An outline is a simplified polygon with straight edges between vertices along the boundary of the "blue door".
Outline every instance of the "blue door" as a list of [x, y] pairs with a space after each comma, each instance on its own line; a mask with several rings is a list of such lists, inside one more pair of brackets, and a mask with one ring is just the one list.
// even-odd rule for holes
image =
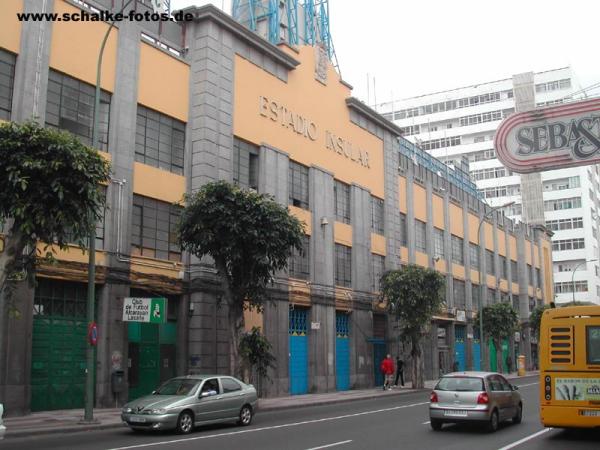
[[307, 324], [307, 309], [289, 309], [289, 371], [290, 395], [306, 394], [308, 391], [308, 347]]
[[377, 340], [373, 340], [374, 377], [375, 382], [375, 386], [382, 386], [384, 382], [383, 374], [380, 369], [381, 363], [385, 358], [386, 354], [386, 347], [384, 341], [378, 342]]
[[478, 330], [474, 330], [474, 336], [472, 348], [472, 356], [473, 370], [477, 371], [481, 370], [481, 352], [479, 336]]
[[455, 362], [458, 363], [457, 367], [458, 371], [466, 371], [466, 358], [465, 343], [466, 327], [462, 326], [455, 326]]
[[350, 386], [350, 373], [349, 334], [349, 314], [337, 312], [336, 315], [336, 387], [338, 391], [348, 390]]

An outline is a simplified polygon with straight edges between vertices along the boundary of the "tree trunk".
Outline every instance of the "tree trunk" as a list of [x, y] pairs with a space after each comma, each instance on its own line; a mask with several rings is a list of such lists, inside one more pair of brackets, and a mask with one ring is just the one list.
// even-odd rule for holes
[[424, 389], [424, 377], [423, 370], [422, 351], [421, 344], [420, 340], [418, 336], [413, 336], [411, 339], [411, 369], [412, 385], [413, 389]]
[[503, 354], [502, 350], [501, 341], [500, 339], [494, 338], [493, 341], [496, 349], [497, 371], [499, 373], [503, 373]]
[[22, 254], [25, 247], [24, 236], [20, 231], [14, 231], [16, 227], [13, 225], [12, 229], [5, 238], [5, 247], [3, 252], [0, 252], [0, 293], [2, 293], [7, 285], [8, 277], [16, 268], [17, 258]]

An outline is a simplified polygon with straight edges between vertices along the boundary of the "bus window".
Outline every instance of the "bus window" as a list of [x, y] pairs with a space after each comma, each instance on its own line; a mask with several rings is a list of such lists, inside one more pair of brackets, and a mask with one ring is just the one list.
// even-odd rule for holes
[[600, 326], [587, 326], [587, 363], [591, 365], [600, 365]]

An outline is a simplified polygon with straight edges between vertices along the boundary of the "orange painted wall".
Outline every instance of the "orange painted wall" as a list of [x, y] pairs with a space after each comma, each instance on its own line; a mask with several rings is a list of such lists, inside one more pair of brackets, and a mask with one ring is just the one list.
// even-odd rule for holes
[[[96, 84], [97, 61], [101, 43], [109, 26], [103, 22], [60, 22], [53, 22], [53, 24], [49, 66], [53, 68], [92, 85]], [[106, 44], [103, 57], [101, 80], [101, 87], [110, 92], [114, 91], [117, 40], [119, 31], [116, 27], [111, 32]], [[80, 9], [70, 5], [62, 0], [56, 0], [54, 10], [58, 14], [79, 12]]]
[[432, 197], [432, 208], [433, 222], [434, 226], [441, 229], [445, 229], [444, 222], [444, 204], [443, 200], [440, 196], [433, 194]]
[[384, 256], [386, 255], [386, 240], [384, 236], [375, 233], [371, 233], [371, 249], [372, 253], [375, 253]]
[[493, 251], [494, 247], [493, 227], [490, 223], [484, 222], [484, 224], [482, 228], [484, 229], [485, 243], [485, 247], [488, 249]]
[[[288, 73], [288, 83], [284, 82], [239, 56], [235, 57], [234, 84], [234, 134], [256, 144], [266, 142], [289, 153], [291, 159], [303, 164], [320, 166], [334, 173], [336, 178], [347, 183], [353, 182], [370, 189], [373, 195], [384, 199], [383, 142], [375, 136], [350, 122], [350, 111], [345, 102], [351, 95], [350, 89], [339, 81], [339, 77], [330, 63], [327, 68], [327, 86], [315, 80], [315, 48], [308, 46], [300, 46], [298, 54], [292, 55], [301, 62], [300, 66]], [[279, 119], [273, 120], [269, 109], [272, 101], [314, 124], [315, 128], [311, 127], [313, 139], [282, 123], [280, 114]], [[351, 143], [354, 150], [361, 149], [368, 153], [368, 168], [327, 147], [327, 131]], [[267, 103], [261, 103], [261, 97], [268, 99]], [[358, 155], [356, 151], [350, 155]]]
[[290, 205], [289, 209], [292, 214], [299, 219], [304, 222], [304, 228], [305, 234], [310, 235], [312, 234], [312, 215], [310, 211]]
[[505, 256], [506, 256], [506, 236], [505, 232], [500, 230], [501, 229], [497, 229], [498, 247], [498, 251], [500, 255]]
[[175, 203], [181, 201], [186, 188], [185, 177], [137, 162], [135, 162], [134, 166], [133, 189], [134, 193], [170, 203]]
[[406, 178], [404, 177], [398, 177], [399, 189], [399, 206], [400, 212], [404, 213], [405, 215], [407, 212], [407, 205], [406, 182]]
[[450, 213], [450, 227], [451, 233], [459, 237], [464, 238], [464, 234], [463, 219], [462, 209], [450, 202], [449, 215]]
[[340, 222], [336, 221], [334, 227], [334, 242], [345, 245], [351, 247], [352, 245], [352, 228], [350, 225]]
[[510, 255], [511, 260], [517, 261], [517, 249], [516, 238], [513, 236], [509, 235], [509, 239]]
[[478, 284], [479, 282], [479, 272], [476, 270], [471, 269], [471, 281], [474, 283]]
[[150, 108], [161, 112], [184, 122], [188, 121], [189, 97], [189, 66], [175, 58], [170, 56], [146, 43], [141, 43], [138, 91], [138, 102]]
[[468, 212], [469, 239], [469, 241], [475, 244], [477, 244], [479, 239], [477, 232], [478, 232], [479, 218], [474, 215]]
[[549, 303], [554, 301], [553, 283], [552, 260], [552, 250], [549, 242], [545, 241], [542, 246], [543, 269], [545, 278], [545, 282], [543, 286], [545, 303]]
[[400, 258], [403, 263], [407, 263], [408, 261], [408, 249], [405, 247], [401, 247], [400, 252]]
[[465, 279], [465, 270], [464, 266], [457, 264], [452, 263], [452, 272], [454, 277], [463, 280]]
[[525, 240], [525, 249], [526, 263], [528, 264], [532, 264], [531, 247], [531, 242], [530, 242], [527, 240]]
[[426, 190], [419, 185], [413, 183], [413, 190], [414, 194], [413, 199], [414, 204], [413, 205], [415, 216], [415, 218], [425, 222], [427, 221], [426, 196]]
[[16, 14], [23, 11], [23, 0], [2, 0], [2, 12], [0, 15], [0, 47], [17, 54], [20, 52], [21, 22], [18, 21]]
[[424, 267], [428, 267], [429, 266], [429, 262], [428, 255], [419, 251], [415, 251], [415, 262], [416, 264]]

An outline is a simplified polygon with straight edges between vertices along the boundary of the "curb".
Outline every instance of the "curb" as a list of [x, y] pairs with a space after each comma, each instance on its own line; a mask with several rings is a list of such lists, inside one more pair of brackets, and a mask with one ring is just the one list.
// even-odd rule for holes
[[4, 438], [4, 442], [13, 438], [18, 438], [36, 436], [50, 435], [62, 433], [69, 433], [108, 429], [117, 428], [125, 426], [121, 421], [117, 423], [113, 423], [84, 425], [76, 425], [62, 426], [51, 428], [30, 428], [13, 431], [7, 430]]

